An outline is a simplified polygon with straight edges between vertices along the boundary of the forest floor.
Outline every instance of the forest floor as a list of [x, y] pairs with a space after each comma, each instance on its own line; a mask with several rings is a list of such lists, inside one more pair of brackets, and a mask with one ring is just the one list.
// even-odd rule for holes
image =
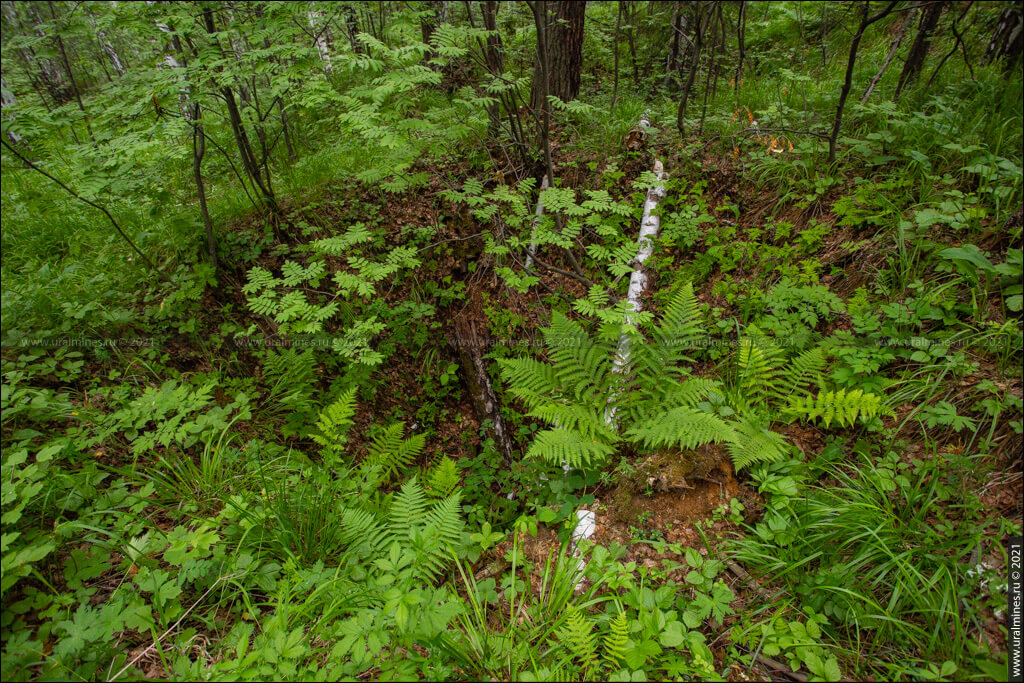
[[[419, 277], [443, 288], [461, 282], [466, 296], [449, 305], [437, 307], [434, 317], [437, 347], [445, 361], [458, 365], [452, 321], [457, 315], [470, 318], [479, 330], [489, 330], [493, 343], [535, 342], [551, 314], [541, 297], [555, 291], [566, 297], [586, 296], [586, 286], [570, 277], [546, 270], [540, 285], [525, 296], [511, 291], [494, 272], [492, 258], [484, 253], [481, 234], [489, 228], [475, 222], [464, 207], [455, 206], [441, 197], [446, 177], [457, 176], [459, 168], [429, 168], [435, 179], [428, 187], [404, 194], [382, 196], [366, 189], [354, 197], [352, 185], [325, 187], [314, 202], [291, 200], [279, 230], [280, 244], [265, 251], [254, 264], [276, 271], [293, 248], [331, 234], [332, 226], [349, 224], [362, 218], [352, 207], [378, 206], [387, 241], [398, 244], [405, 229], [439, 226], [428, 254], [432, 268], [420, 270]], [[715, 549], [760, 517], [764, 502], [761, 493], [742, 476], [737, 476], [724, 453], [709, 453], [710, 471], [678, 475], [655, 455], [637, 464], [630, 476], [612, 485], [599, 484], [591, 490], [598, 525], [593, 540], [602, 545], [617, 543], [628, 549], [622, 561], [650, 567], [674, 562], [679, 567], [668, 575], [682, 582], [687, 570], [681, 548]], [[849, 187], [838, 185], [831, 194], [802, 208], [780, 205], [779, 197], [745, 179], [743, 165], [728, 156], [707, 155], [701, 163], [709, 203], [730, 201], [738, 205], [738, 236], [763, 225], [769, 216], [792, 223], [796, 233], [813, 221], [831, 226], [815, 258], [832, 269], [821, 281], [844, 300], [865, 283], [885, 260], [884, 247], [865, 239], [855, 251], [843, 246], [859, 238], [854, 228], [840, 226], [827, 207]], [[417, 409], [427, 401], [420, 376], [424, 360], [400, 345], [381, 369], [387, 389], [359, 405], [352, 444], [357, 454], [366, 451], [361, 438], [370, 424], [385, 415], [400, 416], [415, 428]], [[467, 390], [449, 393], [444, 402], [447, 418], [437, 421], [418, 464], [425, 465], [442, 455], [454, 458], [472, 457], [480, 447], [480, 419]], [[244, 287], [247, 267], [240, 258], [225, 258], [218, 287], [204, 292], [200, 335], [213, 335], [228, 316], [255, 325], [270, 339], [278, 332], [273, 322], [247, 311]], [[995, 475], [978, 492], [996, 527], [1000, 518], [1022, 517], [1021, 437], [1007, 432], [993, 456]], [[563, 544], [555, 530], [542, 525], [536, 537], [522, 535], [518, 541], [538, 569]], [[808, 454], [822, 451], [826, 430], [792, 425], [780, 429], [787, 439]], [[209, 371], [210, 357], [195, 351], [183, 333], [172, 361], [181, 372]], [[732, 572], [727, 581], [741, 602], [754, 602], [781, 589], [776, 585], [751, 583], [748, 578]], [[586, 170], [593, 158], [576, 158], [564, 182], [577, 189], [598, 188], [596, 172]], [[512, 330], [497, 330], [480, 303], [482, 298], [513, 314], [520, 324]], [[475, 566], [480, 575], [491, 574], [514, 542], [509, 538], [491, 549]], [[621, 181], [624, 195], [629, 182], [650, 165], [656, 151], [647, 150], [630, 158]], [[721, 273], [715, 273], [703, 285], [696, 295], [701, 302], [730, 311], [730, 303], [714, 290]], [[230, 227], [240, 243], [261, 235], [260, 218], [254, 215]], [[226, 343], [222, 355], [235, 354], [254, 375], [260, 372], [260, 362], [245, 349]], [[937, 456], [963, 448], [955, 432], [929, 434], [940, 446]], [[411, 299], [409, 280], [380, 294], [390, 304]], [[982, 365], [976, 374], [964, 380], [964, 392], [985, 379], [998, 379], [994, 367]], [[724, 637], [735, 617], [727, 617], [720, 638], [709, 644], [719, 666], [724, 659]], [[803, 675], [773, 670], [772, 660], [761, 659], [760, 678], [782, 675], [801, 681]], [[849, 318], [842, 315], [817, 331], [824, 334], [849, 327]], [[910, 426], [905, 428], [909, 455], [924, 450]], [[741, 264], [732, 277], [752, 282], [760, 273]], [[300, 221], [322, 227], [300, 234], [286, 226]], [[994, 551], [980, 559], [1001, 572], [1001, 557]], [[128, 453], [101, 456], [111, 465], [126, 464]], [[1004, 647], [998, 631], [986, 634], [996, 652]], [[690, 256], [670, 246], [665, 252], [682, 264]], [[655, 306], [649, 295], [660, 287], [655, 278], [648, 286], [645, 308]], [[1018, 378], [1002, 388], [1021, 395], [1023, 381]], [[742, 503], [742, 518], [728, 514], [731, 500]], [[899, 424], [903, 410], [885, 419], [887, 429]], [[683, 160], [663, 157], [669, 175]], [[148, 675], [159, 676], [160, 661], [154, 659]], [[309, 450], [314, 444], [294, 439], [291, 445]], [[328, 273], [343, 266], [341, 260], [328, 261]], [[734, 680], [748, 680], [738, 668]], [[552, 256], [555, 266], [569, 267]], [[321, 378], [324, 389], [331, 378]]]

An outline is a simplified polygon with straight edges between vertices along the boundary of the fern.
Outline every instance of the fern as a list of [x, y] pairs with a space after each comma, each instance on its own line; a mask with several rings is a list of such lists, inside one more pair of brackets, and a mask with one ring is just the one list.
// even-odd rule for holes
[[381, 480], [397, 473], [399, 469], [407, 466], [422, 453], [426, 440], [426, 434], [416, 434], [406, 439], [402, 438], [405, 423], [397, 422], [384, 429], [383, 433], [374, 438], [369, 447], [368, 456], [364, 462], [364, 468], [373, 469], [379, 471]]
[[603, 657], [611, 668], [618, 669], [624, 664], [629, 640], [629, 623], [625, 611], [621, 611], [610, 621], [610, 631], [605, 637], [603, 643]]
[[892, 411], [883, 402], [880, 396], [858, 389], [852, 390], [840, 389], [836, 391], [822, 391], [813, 396], [793, 396], [785, 410], [786, 414], [812, 422], [819, 420], [827, 429], [834, 421], [841, 426], [851, 426], [858, 417], [869, 419], [882, 414], [891, 415]]
[[444, 497], [449, 495], [460, 485], [460, 473], [458, 464], [451, 458], [444, 456], [430, 471], [427, 478], [429, 495], [436, 497]]
[[[537, 434], [526, 455], [564, 466], [583, 468], [602, 464], [624, 438], [647, 449], [670, 448], [689, 450], [713, 442], [729, 444], [741, 467], [757, 460], [778, 458], [780, 439], [773, 439], [714, 413], [705, 399], [719, 391], [717, 382], [705, 379], [686, 379], [685, 365], [690, 351], [704, 335], [700, 310], [691, 285], [685, 284], [674, 294], [648, 342], [637, 329], [630, 327], [630, 364], [624, 363], [616, 356], [624, 317], [607, 312], [599, 317], [604, 322], [593, 335], [580, 323], [556, 312], [544, 334], [548, 362], [528, 358], [499, 360], [507, 389], [527, 406], [528, 414], [553, 426]], [[743, 356], [751, 374], [763, 378], [776, 372], [770, 361], [777, 353], [759, 354], [747, 353]], [[585, 300], [589, 309], [605, 299], [604, 292], [592, 291]], [[621, 435], [615, 428], [619, 420], [626, 421]], [[805, 366], [814, 367], [809, 357]]]
[[770, 395], [779, 393], [781, 372], [778, 366], [783, 352], [770, 339], [762, 335], [755, 326], [749, 326], [748, 335], [741, 338], [738, 351], [737, 368], [737, 383], [746, 402], [764, 401]]
[[651, 449], [674, 447], [684, 450], [693, 449], [701, 445], [713, 442], [733, 442], [736, 438], [734, 427], [715, 415], [685, 406], [679, 406], [630, 427], [626, 433], [636, 441]]
[[559, 641], [581, 665], [582, 670], [580, 674], [585, 680], [588, 673], [598, 665], [596, 638], [591, 624], [577, 607], [571, 606], [565, 621], [565, 625], [556, 633]]
[[271, 399], [286, 405], [299, 408], [311, 400], [315, 382], [314, 366], [316, 361], [312, 348], [300, 351], [288, 348], [278, 350], [274, 349], [269, 350], [264, 360], [264, 369], [270, 384], [270, 395]]
[[311, 436], [312, 440], [322, 446], [329, 455], [336, 455], [342, 450], [347, 441], [347, 433], [353, 422], [351, 418], [355, 412], [355, 387], [346, 391], [334, 402], [321, 411], [315, 427], [316, 431]]
[[562, 428], [553, 428], [538, 433], [527, 453], [527, 457], [538, 457], [555, 464], [565, 464], [574, 468], [580, 468], [602, 462], [615, 451], [615, 447], [608, 442], [594, 438], [588, 438], [576, 431]]
[[735, 468], [739, 469], [758, 462], [773, 462], [783, 458], [788, 450], [788, 446], [785, 440], [781, 435], [766, 428], [759, 421], [748, 418], [739, 421], [736, 425], [735, 435], [727, 445]]

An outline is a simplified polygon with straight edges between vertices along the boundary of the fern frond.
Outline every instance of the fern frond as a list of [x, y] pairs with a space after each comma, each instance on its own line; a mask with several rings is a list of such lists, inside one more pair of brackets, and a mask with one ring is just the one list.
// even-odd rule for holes
[[716, 415], [686, 406], [679, 406], [662, 413], [656, 413], [653, 417], [635, 424], [627, 430], [627, 435], [649, 448], [675, 447], [685, 450], [692, 449], [711, 442], [730, 442], [736, 437], [733, 427]]
[[538, 432], [527, 453], [527, 457], [537, 457], [558, 465], [566, 464], [574, 468], [590, 467], [602, 461], [616, 449], [605, 440], [585, 436], [582, 432], [559, 427]]
[[768, 429], [758, 422], [750, 419], [744, 419], [735, 423], [735, 437], [729, 441], [728, 446], [733, 464], [737, 471], [754, 463], [776, 461], [784, 457], [787, 451], [787, 442], [783, 436]]
[[458, 464], [451, 458], [444, 456], [430, 471], [428, 477], [428, 494], [434, 497], [445, 497], [451, 494], [460, 483], [460, 474]]
[[377, 519], [371, 512], [361, 509], [343, 509], [340, 514], [340, 541], [349, 548], [351, 552], [360, 557], [374, 557], [383, 548], [389, 536], [387, 529]]
[[773, 393], [773, 398], [783, 403], [799, 392], [806, 393], [806, 386], [812, 384], [820, 388], [823, 382], [823, 373], [827, 365], [827, 356], [825, 350], [820, 346], [808, 350], [800, 354], [788, 362], [787, 366], [780, 375], [776, 390]]
[[687, 281], [671, 299], [665, 309], [659, 325], [652, 335], [654, 348], [667, 364], [675, 364], [689, 359], [688, 353], [704, 335], [699, 306], [691, 284]]
[[615, 439], [615, 432], [609, 428], [601, 413], [587, 405], [557, 403], [550, 402], [536, 406], [528, 415], [541, 419], [554, 426], [577, 431], [588, 437], [596, 437], [603, 440]]
[[418, 552], [417, 575], [424, 580], [430, 580], [437, 576], [451, 561], [453, 556], [451, 549], [456, 546], [461, 536], [464, 526], [461, 514], [461, 501], [459, 493], [455, 493], [436, 503], [427, 514], [419, 535], [419, 543], [410, 535], [414, 547]]
[[587, 673], [597, 665], [597, 645], [592, 626], [578, 608], [571, 606], [565, 624], [557, 633], [557, 638], [582, 665], [582, 675], [585, 680]]
[[339, 452], [347, 441], [347, 433], [353, 422], [351, 418], [355, 412], [355, 386], [346, 391], [334, 402], [321, 411], [316, 426], [316, 431], [310, 437], [332, 454]]
[[416, 524], [421, 524], [428, 505], [428, 501], [425, 493], [415, 477], [402, 485], [400, 492], [393, 498], [389, 515], [388, 528], [393, 533], [404, 534], [405, 530]]
[[611, 369], [611, 346], [603, 338], [593, 339], [578, 322], [571, 320], [559, 312], [552, 314], [551, 327], [543, 329], [548, 355], [560, 386], [563, 391], [579, 399], [592, 387], [608, 387]]
[[852, 425], [858, 417], [869, 419], [882, 414], [893, 415], [892, 410], [883, 403], [883, 397], [858, 389], [847, 392], [844, 388], [837, 391], [821, 391], [817, 395], [793, 396], [785, 412], [790, 416], [812, 422], [819, 420], [827, 429], [834, 421], [843, 427]]
[[416, 434], [403, 440], [404, 422], [397, 422], [385, 428], [383, 433], [375, 437], [368, 448], [368, 460], [370, 466], [378, 468], [382, 475], [396, 474], [400, 468], [407, 466], [422, 453], [426, 439], [426, 434]]
[[553, 397], [560, 395], [562, 386], [554, 369], [551, 364], [528, 358], [499, 359], [502, 378], [511, 393], [524, 401], [531, 408]]
[[753, 326], [749, 326], [747, 334], [740, 339], [737, 360], [738, 385], [745, 394], [748, 399], [765, 398], [779, 391], [778, 379], [780, 372], [778, 366], [780, 362], [781, 350], [769, 339]]
[[620, 668], [625, 660], [629, 637], [629, 623], [625, 612], [621, 611], [610, 621], [610, 630], [603, 640], [603, 656], [606, 662], [613, 668]]

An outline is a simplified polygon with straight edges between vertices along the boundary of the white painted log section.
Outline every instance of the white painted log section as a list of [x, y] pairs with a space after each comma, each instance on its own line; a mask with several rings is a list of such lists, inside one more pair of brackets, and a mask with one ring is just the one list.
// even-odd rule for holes
[[[525, 262], [525, 269], [530, 270], [532, 266], [536, 249], [536, 231], [544, 210], [541, 197], [539, 195], [534, 216], [532, 220], [531, 233], [531, 241], [527, 252], [527, 256]], [[540, 188], [542, 192], [549, 187], [549, 179], [545, 173]]]
[[[660, 201], [665, 194], [663, 163], [656, 159], [653, 165], [653, 171], [659, 183], [647, 192], [644, 205], [638, 241], [638, 252], [632, 263], [634, 269], [631, 275], [627, 296], [630, 309], [634, 313], [639, 313], [642, 307], [641, 298], [647, 287], [647, 276], [642, 266], [653, 253], [654, 242], [660, 231], [660, 218], [655, 212]], [[630, 353], [630, 339], [628, 334], [622, 333], [613, 363], [613, 372], [623, 373], [628, 365]], [[604, 416], [606, 423], [613, 428], [617, 426], [613, 396], [606, 407]], [[635, 324], [635, 317], [627, 313], [624, 321], [627, 326]], [[645, 114], [638, 125], [643, 128], [651, 125]]]
[[577, 570], [578, 574], [575, 586], [577, 590], [582, 586], [586, 564], [581, 555], [579, 544], [580, 540], [589, 540], [593, 535], [596, 530], [596, 516], [594, 512], [589, 510], [581, 509], [576, 512], [578, 522], [572, 533], [572, 548], [573, 556], [577, 558]]
[[[627, 298], [631, 311], [637, 314], [641, 309], [641, 298], [647, 286], [647, 277], [643, 270], [643, 265], [653, 253], [654, 241], [658, 236], [660, 228], [660, 218], [656, 213], [657, 206], [666, 192], [664, 184], [664, 166], [657, 158], [653, 165], [653, 170], [658, 182], [646, 195], [641, 221], [637, 254], [633, 261], [634, 270], [631, 275]], [[580, 540], [590, 539], [596, 529], [596, 514], [592, 511], [581, 509], [577, 511], [578, 524], [572, 533], [573, 553], [577, 560], [579, 575], [576, 585], [577, 590], [581, 587], [585, 568], [585, 562], [580, 554], [578, 545]], [[630, 351], [630, 340], [628, 334], [622, 333], [613, 363], [613, 372], [622, 374], [627, 367]], [[615, 394], [609, 398], [604, 415], [606, 424], [617, 430], [618, 423], [615, 417]], [[638, 123], [642, 129], [650, 126], [649, 116], [645, 114]], [[635, 318], [627, 312], [625, 324], [630, 325], [635, 324]]]

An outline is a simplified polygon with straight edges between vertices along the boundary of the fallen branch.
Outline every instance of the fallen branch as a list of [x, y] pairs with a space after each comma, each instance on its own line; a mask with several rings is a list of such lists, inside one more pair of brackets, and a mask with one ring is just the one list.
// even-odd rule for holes
[[[544, 210], [541, 197], [538, 195], [534, 218], [532, 219], [531, 234], [531, 241], [527, 252], [527, 256], [525, 262], [525, 267], [528, 271], [531, 268], [536, 250], [536, 231]], [[542, 180], [540, 189], [541, 193], [549, 187], [549, 180], [546, 174]]]

